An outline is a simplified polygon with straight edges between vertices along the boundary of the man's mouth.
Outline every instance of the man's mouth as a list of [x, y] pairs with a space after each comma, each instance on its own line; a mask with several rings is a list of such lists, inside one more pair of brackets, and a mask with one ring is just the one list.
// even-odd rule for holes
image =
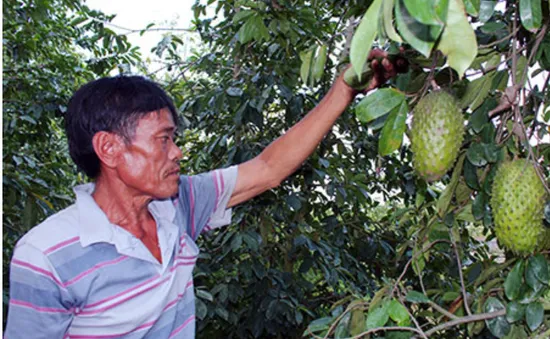
[[173, 170], [168, 172], [167, 175], [168, 176], [172, 176], [174, 175], [179, 176], [180, 169], [179, 171], [179, 169], [175, 169]]

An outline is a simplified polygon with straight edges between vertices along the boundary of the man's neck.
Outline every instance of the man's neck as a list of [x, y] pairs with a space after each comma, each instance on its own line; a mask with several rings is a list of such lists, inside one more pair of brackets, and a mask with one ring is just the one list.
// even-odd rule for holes
[[96, 181], [95, 188], [92, 197], [101, 209], [106, 215], [110, 222], [123, 228], [138, 238], [142, 239], [153, 232], [156, 239], [156, 226], [153, 218], [148, 209], [148, 205], [152, 199], [152, 197], [137, 193], [119, 180], [113, 180], [105, 176], [100, 176]]

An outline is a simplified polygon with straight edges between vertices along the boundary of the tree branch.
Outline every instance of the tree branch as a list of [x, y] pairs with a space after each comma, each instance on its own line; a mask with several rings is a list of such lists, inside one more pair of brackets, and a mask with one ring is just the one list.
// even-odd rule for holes
[[472, 315], [468, 303], [468, 298], [465, 287], [463, 275], [462, 270], [462, 265], [459, 254], [456, 242], [456, 238], [455, 240], [451, 232], [449, 230], [449, 233], [457, 263], [459, 276], [461, 285], [461, 289], [463, 297], [463, 301], [464, 307], [468, 315]]
[[459, 325], [467, 323], [485, 320], [492, 319], [500, 316], [504, 316], [506, 313], [506, 309], [495, 311], [496, 312], [478, 314], [464, 317], [447, 322], [434, 327], [429, 330], [425, 332], [427, 336], [429, 336], [438, 332], [445, 329]]
[[436, 303], [430, 300], [428, 303], [429, 305], [439, 312], [451, 319], [459, 319], [459, 317], [452, 313], [448, 311]]

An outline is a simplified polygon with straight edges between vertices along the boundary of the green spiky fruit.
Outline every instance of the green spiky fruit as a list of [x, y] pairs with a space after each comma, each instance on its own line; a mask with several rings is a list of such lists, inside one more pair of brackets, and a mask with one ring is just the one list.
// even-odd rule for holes
[[541, 235], [538, 247], [539, 250], [550, 250], [550, 228], [544, 227]]
[[533, 253], [538, 247], [545, 230], [542, 221], [546, 194], [544, 186], [531, 163], [525, 159], [518, 159], [501, 165], [497, 171], [492, 188], [492, 195], [490, 203], [493, 212], [496, 236], [500, 243], [513, 252], [520, 255], [527, 255]]
[[418, 175], [428, 181], [432, 181], [440, 179], [450, 168], [456, 160], [460, 148], [464, 137], [464, 121], [461, 110], [455, 98], [450, 94], [444, 91], [436, 91], [427, 95], [418, 102], [413, 112], [413, 120], [411, 128], [411, 147], [413, 154], [413, 166]]

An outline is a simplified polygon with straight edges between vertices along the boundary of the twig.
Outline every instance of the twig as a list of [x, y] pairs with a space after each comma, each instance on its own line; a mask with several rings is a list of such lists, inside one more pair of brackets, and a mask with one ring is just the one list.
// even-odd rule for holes
[[410, 327], [391, 326], [389, 327], [380, 327], [372, 329], [369, 330], [352, 337], [346, 339], [357, 339], [372, 333], [383, 331], [409, 331], [414, 332], [421, 335], [422, 334], [418, 329]]
[[500, 39], [488, 44], [484, 45], [479, 45], [479, 47], [480, 49], [489, 48], [494, 46], [500, 44], [500, 43], [510, 39], [513, 36], [519, 31], [519, 28], [518, 28], [508, 35]]
[[459, 276], [463, 298], [463, 303], [466, 311], [468, 315], [472, 315], [468, 303], [468, 298], [465, 287], [463, 275], [462, 270], [462, 262], [461, 262], [458, 250], [456, 243], [456, 238], [455, 240], [451, 232], [449, 232], [452, 244], [457, 263]]
[[451, 319], [459, 319], [459, 317], [452, 313], [448, 311], [436, 303], [430, 300], [428, 303], [431, 306], [439, 312]]
[[406, 273], [408, 269], [408, 268], [412, 262], [414, 260], [420, 255], [421, 255], [436, 244], [442, 242], [449, 243], [451, 242], [445, 239], [439, 239], [430, 243], [424, 248], [420, 251], [413, 255], [406, 264], [401, 274], [398, 278], [393, 287], [391, 291], [391, 295], [393, 295], [399, 283]]
[[348, 306], [344, 312], [337, 317], [329, 328], [326, 334], [323, 338], [323, 339], [327, 339], [334, 329], [339, 323], [342, 318], [350, 311], [355, 308], [356, 308], [354, 304], [354, 307], [350, 307]]
[[407, 312], [418, 330], [423, 338], [427, 339], [427, 337], [426, 335], [420, 326], [417, 320], [416, 319], [405, 305], [403, 301], [403, 297], [402, 297], [401, 293], [399, 293], [399, 297], [398, 299], [400, 304], [404, 307]]
[[478, 314], [464, 317], [444, 323], [434, 327], [429, 330], [425, 332], [427, 336], [437, 333], [439, 331], [462, 324], [479, 321], [491, 319], [501, 316], [504, 316], [506, 313], [506, 309], [501, 310], [489, 313]]
[[127, 35], [144, 31], [146, 32], [153, 31], [176, 31], [193, 32], [197, 32], [192, 29], [186, 28], [150, 28], [136, 29], [132, 29], [117, 25], [112, 23], [108, 21], [102, 20], [95, 18], [89, 18], [93, 21], [101, 23], [105, 25], [111, 26], [111, 27], [127, 31], [126, 33], [120, 34], [118, 35]]

